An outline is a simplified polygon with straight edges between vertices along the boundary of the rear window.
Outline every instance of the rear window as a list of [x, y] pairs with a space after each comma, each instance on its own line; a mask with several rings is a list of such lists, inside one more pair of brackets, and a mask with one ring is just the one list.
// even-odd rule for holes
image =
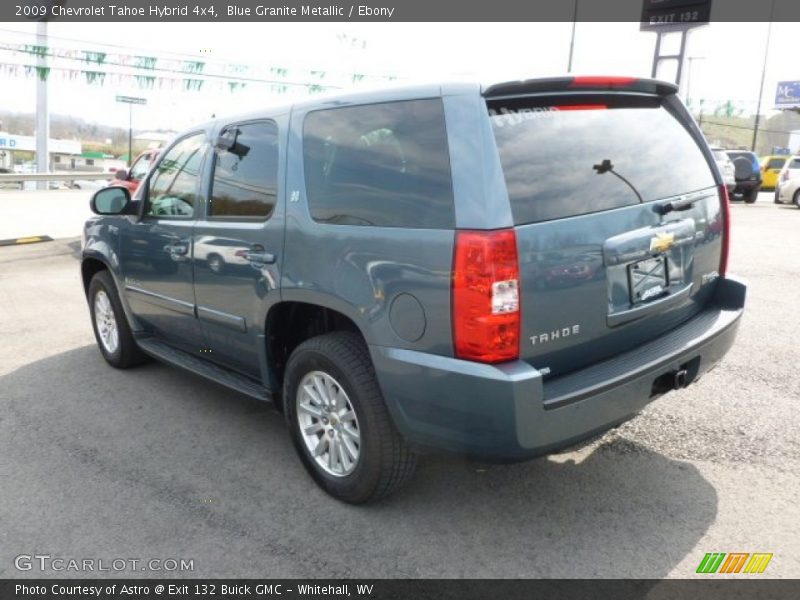
[[715, 160], [723, 162], [730, 159], [728, 155], [724, 150], [718, 149], [712, 149], [713, 157], [714, 155]]
[[780, 169], [786, 162], [786, 158], [770, 158], [767, 164], [767, 169]]
[[454, 214], [449, 157], [442, 101], [438, 99], [425, 99], [321, 110], [309, 113], [304, 122], [304, 167], [309, 206], [312, 218], [317, 221], [330, 224], [420, 228], [454, 228]]
[[789, 163], [788, 169], [800, 169], [800, 159], [796, 158], [792, 160], [790, 164]]
[[771, 169], [778, 169], [782, 168], [785, 163], [787, 159], [785, 158], [774, 158], [769, 160], [766, 168]]
[[701, 150], [685, 128], [655, 98], [583, 96], [578, 100], [551, 99], [520, 99], [489, 101], [488, 108], [516, 225], [603, 211], [715, 186], [713, 174]]

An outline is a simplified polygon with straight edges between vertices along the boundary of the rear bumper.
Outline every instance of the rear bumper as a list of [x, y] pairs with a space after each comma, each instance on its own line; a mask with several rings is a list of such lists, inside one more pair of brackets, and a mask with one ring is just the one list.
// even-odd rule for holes
[[409, 442], [420, 447], [447, 450], [491, 460], [519, 460], [547, 453], [573, 444], [615, 426], [633, 416], [670, 387], [677, 373], [682, 372], [682, 383], [689, 384], [714, 367], [733, 344], [744, 307], [746, 286], [733, 279], [719, 280], [713, 303], [689, 321], [659, 338], [624, 354], [544, 383], [540, 372], [521, 360], [492, 366], [402, 349], [372, 346], [370, 350], [383, 393], [396, 425]]
[[761, 188], [762, 184], [762, 180], [745, 180], [741, 181], [737, 181], [734, 189], [734, 193], [743, 193], [752, 191], [752, 190]]

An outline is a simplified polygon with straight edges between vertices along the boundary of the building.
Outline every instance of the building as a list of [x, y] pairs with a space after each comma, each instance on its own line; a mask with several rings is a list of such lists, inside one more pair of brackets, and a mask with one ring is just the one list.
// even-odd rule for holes
[[[16, 135], [0, 131], [0, 168], [12, 170], [14, 165], [21, 162], [19, 159], [15, 160], [15, 153], [22, 152], [36, 152], [36, 138], [33, 136], [24, 136]], [[80, 141], [50, 139], [48, 142], [49, 151], [51, 155], [50, 166], [50, 171], [55, 161], [55, 156], [67, 156], [80, 155], [82, 150]]]

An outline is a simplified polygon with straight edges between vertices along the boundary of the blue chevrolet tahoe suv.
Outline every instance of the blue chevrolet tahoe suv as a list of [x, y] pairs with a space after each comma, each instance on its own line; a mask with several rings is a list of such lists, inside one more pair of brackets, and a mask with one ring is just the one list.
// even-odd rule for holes
[[292, 439], [306, 468], [323, 490], [344, 501], [360, 504], [386, 495], [411, 477], [419, 453], [439, 449], [495, 461], [520, 460], [560, 449], [622, 423], [660, 395], [691, 384], [716, 365], [734, 341], [745, 298], [745, 285], [726, 275], [730, 224], [728, 194], [705, 140], [669, 83], [620, 77], [568, 77], [510, 82], [486, 87], [465, 84], [433, 85], [315, 99], [234, 118], [218, 119], [186, 131], [165, 148], [132, 199], [124, 187], [96, 191], [84, 233], [82, 275], [99, 350], [111, 366], [128, 369], [152, 356], [274, 405], [285, 415]]

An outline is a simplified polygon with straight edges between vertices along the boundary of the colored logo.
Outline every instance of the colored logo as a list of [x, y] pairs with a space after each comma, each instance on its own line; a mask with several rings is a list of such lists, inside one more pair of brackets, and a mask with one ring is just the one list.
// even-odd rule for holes
[[773, 553], [706, 553], [696, 571], [697, 573], [710, 574], [722, 573], [726, 574], [737, 573], [755, 574], [764, 572], [773, 556]]
[[650, 251], [664, 252], [670, 248], [674, 244], [675, 238], [674, 233], [659, 233], [650, 240]]

